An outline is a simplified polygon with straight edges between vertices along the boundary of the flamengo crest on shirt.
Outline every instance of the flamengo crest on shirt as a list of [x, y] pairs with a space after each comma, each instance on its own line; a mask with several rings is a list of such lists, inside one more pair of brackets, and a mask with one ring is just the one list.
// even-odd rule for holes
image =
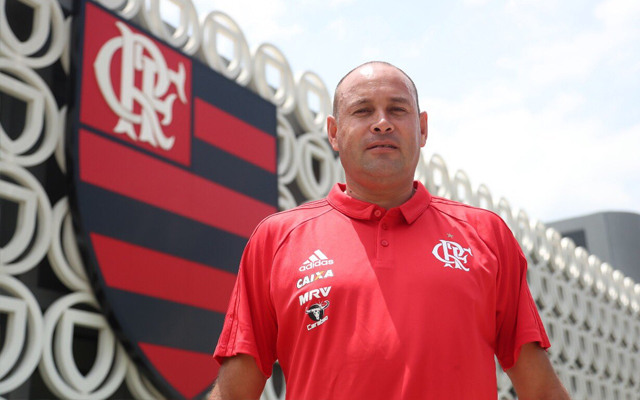
[[464, 267], [467, 263], [467, 256], [473, 256], [470, 247], [464, 248], [459, 244], [452, 241], [440, 240], [440, 242], [433, 248], [432, 253], [439, 261], [443, 262], [445, 267], [463, 270], [468, 272], [469, 268]]

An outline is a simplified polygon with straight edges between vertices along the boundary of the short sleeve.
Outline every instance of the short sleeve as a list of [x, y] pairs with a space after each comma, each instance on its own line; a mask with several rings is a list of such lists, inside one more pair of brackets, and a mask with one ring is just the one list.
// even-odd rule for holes
[[248, 242], [242, 257], [235, 286], [229, 304], [225, 319], [224, 326], [214, 353], [214, 357], [221, 365], [225, 358], [240, 354], [245, 354], [253, 356], [259, 368], [267, 378], [272, 374], [272, 367], [277, 357], [276, 352], [277, 324], [270, 294], [270, 282], [271, 264], [273, 259], [271, 250], [272, 244], [268, 236], [267, 230], [262, 224], [256, 230]]
[[551, 346], [528, 286], [526, 277], [527, 263], [526, 259], [513, 235], [504, 222], [500, 221], [495, 231], [498, 241], [497, 256], [499, 260], [499, 269], [497, 277], [496, 322], [496, 355], [503, 369], [506, 370], [513, 367], [519, 355], [522, 345], [533, 342], [538, 342], [542, 348], [546, 349]]

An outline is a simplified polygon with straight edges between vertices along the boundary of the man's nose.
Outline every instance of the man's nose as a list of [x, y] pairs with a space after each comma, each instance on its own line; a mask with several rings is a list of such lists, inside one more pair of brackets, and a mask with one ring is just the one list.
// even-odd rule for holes
[[377, 122], [373, 123], [370, 129], [375, 133], [388, 133], [393, 131], [394, 127], [392, 123], [389, 120], [386, 114], [380, 112], [377, 117]]

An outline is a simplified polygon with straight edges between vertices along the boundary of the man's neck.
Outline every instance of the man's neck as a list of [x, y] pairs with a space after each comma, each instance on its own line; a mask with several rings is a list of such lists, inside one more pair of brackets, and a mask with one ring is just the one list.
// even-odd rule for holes
[[404, 203], [411, 198], [415, 190], [413, 185], [413, 181], [399, 185], [391, 187], [381, 185], [374, 187], [365, 187], [347, 179], [346, 188], [345, 193], [351, 197], [363, 201], [377, 205], [388, 210], [392, 208], [397, 207]]

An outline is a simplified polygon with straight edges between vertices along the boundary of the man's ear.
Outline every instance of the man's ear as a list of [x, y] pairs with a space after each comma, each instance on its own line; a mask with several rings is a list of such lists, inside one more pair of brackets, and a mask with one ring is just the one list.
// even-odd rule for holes
[[330, 144], [334, 151], [338, 151], [337, 134], [337, 122], [334, 116], [330, 115], [327, 118], [327, 129], [328, 139]]
[[419, 116], [420, 130], [421, 137], [420, 142], [420, 147], [424, 147], [426, 143], [428, 135], [428, 116], [426, 111], [422, 111]]

